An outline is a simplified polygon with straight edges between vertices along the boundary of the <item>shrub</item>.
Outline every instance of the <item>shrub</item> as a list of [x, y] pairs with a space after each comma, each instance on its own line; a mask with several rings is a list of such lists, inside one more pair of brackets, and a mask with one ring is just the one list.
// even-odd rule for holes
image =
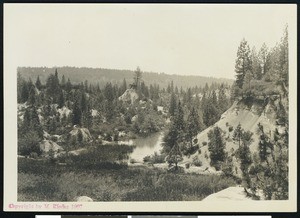
[[202, 143], [203, 146], [206, 146], [207, 144], [206, 140], [205, 142], [204, 140]]
[[153, 156], [152, 154], [151, 156], [149, 155], [144, 157], [143, 160], [144, 162], [153, 163], [151, 164], [159, 163], [163, 163], [165, 162], [166, 154], [158, 154], [156, 151]]
[[233, 126], [229, 126], [228, 130], [230, 131], [228, 132], [232, 132], [233, 130]]
[[199, 148], [199, 145], [195, 145], [191, 147], [189, 146], [184, 148], [184, 150], [182, 151], [184, 155], [188, 156], [189, 155], [195, 154]]
[[130, 163], [133, 164], [137, 163], [138, 162], [134, 159], [130, 159]]
[[148, 155], [144, 157], [143, 160], [145, 162], [150, 162], [150, 158], [151, 159], [150, 155]]
[[208, 159], [208, 155], [206, 151], [205, 150], [205, 154], [204, 155], [206, 159]]
[[22, 155], [29, 155], [33, 152], [38, 154], [39, 156], [42, 152], [40, 149], [39, 144], [41, 140], [36, 132], [32, 131], [29, 131], [29, 132], [21, 136], [19, 136], [18, 145], [18, 153]]
[[105, 167], [114, 167], [118, 165], [118, 164], [123, 165], [124, 165], [123, 160], [127, 160], [129, 157], [129, 153], [133, 152], [134, 146], [125, 145], [113, 144], [111, 145], [100, 145], [89, 148], [89, 150], [77, 156], [72, 156], [71, 158], [73, 163], [78, 164], [82, 166], [88, 167], [91, 166], [96, 167], [94, 166]]
[[190, 163], [186, 163], [185, 166], [186, 169], [189, 169], [190, 167]]
[[193, 158], [193, 162], [192, 162], [194, 166], [201, 167], [202, 166], [202, 162], [199, 160], [198, 156], [196, 156]]

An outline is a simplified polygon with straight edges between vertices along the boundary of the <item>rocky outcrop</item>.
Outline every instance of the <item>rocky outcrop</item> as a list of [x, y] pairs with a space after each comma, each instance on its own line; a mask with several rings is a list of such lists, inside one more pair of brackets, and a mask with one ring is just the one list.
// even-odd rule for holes
[[63, 151], [64, 149], [56, 143], [50, 140], [43, 140], [40, 144], [40, 150], [44, 153], [48, 153], [49, 151], [60, 152], [58, 151]]
[[88, 142], [92, 140], [92, 137], [88, 129], [86, 128], [82, 128], [75, 125], [73, 128], [74, 129], [70, 131], [71, 138], [72, 137], [76, 137], [77, 141], [78, 139], [78, 137], [81, 132], [82, 136], [82, 142]]
[[131, 88], [129, 89], [127, 89], [119, 98], [119, 100], [126, 102], [128, 102], [132, 103], [136, 101], [136, 99], [137, 101], [139, 97], [135, 89]]

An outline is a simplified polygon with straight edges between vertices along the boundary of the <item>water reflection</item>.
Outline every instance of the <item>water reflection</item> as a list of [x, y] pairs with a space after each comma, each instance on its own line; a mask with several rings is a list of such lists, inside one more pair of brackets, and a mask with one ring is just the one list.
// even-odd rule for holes
[[130, 156], [130, 158], [135, 160], [137, 162], [143, 162], [143, 159], [145, 156], [154, 154], [154, 152], [160, 153], [161, 148], [162, 150], [162, 144], [161, 146], [163, 139], [163, 132], [159, 132], [143, 138], [143, 137], [131, 140], [132, 142], [136, 147], [133, 152]]

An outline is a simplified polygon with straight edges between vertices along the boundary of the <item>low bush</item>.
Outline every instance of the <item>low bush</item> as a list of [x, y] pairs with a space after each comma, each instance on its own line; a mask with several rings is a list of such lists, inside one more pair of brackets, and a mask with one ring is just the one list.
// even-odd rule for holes
[[153, 163], [151, 164], [160, 163], [164, 163], [165, 161], [166, 155], [164, 154], [159, 154], [156, 152], [155, 151], [154, 155], [149, 156], [149, 155], [144, 157], [143, 160], [146, 163]]
[[202, 165], [202, 163], [198, 157], [199, 156], [195, 156], [193, 159], [192, 165], [193, 164], [194, 166], [201, 167]]

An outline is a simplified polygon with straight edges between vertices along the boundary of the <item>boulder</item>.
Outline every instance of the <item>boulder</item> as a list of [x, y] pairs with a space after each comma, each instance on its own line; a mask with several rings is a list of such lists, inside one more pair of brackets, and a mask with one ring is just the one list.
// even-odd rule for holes
[[86, 128], [81, 128], [75, 125], [73, 128], [74, 129], [70, 131], [70, 133], [71, 137], [75, 137], [78, 138], [79, 130], [82, 134], [83, 141], [87, 142], [92, 140], [92, 137], [88, 129]]
[[131, 88], [129, 89], [127, 89], [119, 98], [119, 100], [126, 102], [128, 102], [132, 103], [136, 101], [139, 97], [135, 89]]
[[75, 199], [77, 202], [93, 202], [93, 199], [89, 198], [91, 197], [85, 196], [80, 196]]
[[56, 152], [64, 150], [63, 148], [56, 143], [50, 140], [44, 139], [46, 140], [43, 140], [40, 144], [40, 148], [42, 152], [47, 153], [52, 150], [52, 151]]

